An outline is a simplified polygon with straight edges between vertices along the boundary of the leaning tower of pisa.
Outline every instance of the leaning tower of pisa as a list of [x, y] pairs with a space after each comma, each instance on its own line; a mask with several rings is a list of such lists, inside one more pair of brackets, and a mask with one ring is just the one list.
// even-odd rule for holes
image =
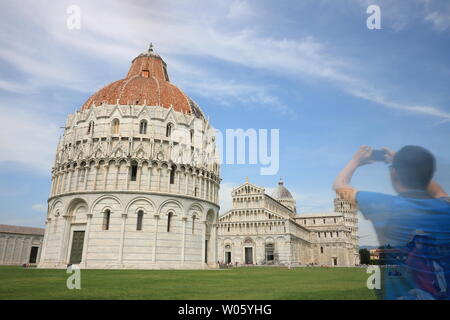
[[170, 82], [166, 63], [151, 47], [132, 60], [131, 66], [125, 78], [111, 83], [94, 93], [75, 113], [68, 116], [63, 136], [58, 144], [54, 163], [43, 247], [39, 266], [47, 268], [63, 268], [70, 264], [78, 265], [83, 268], [201, 268], [214, 266], [216, 261], [216, 234], [214, 225], [218, 217], [218, 193], [220, 181], [220, 171], [213, 129], [198, 105], [178, 88]]
[[340, 191], [342, 192], [337, 193], [334, 202], [334, 211], [337, 212], [342, 213], [344, 218], [344, 225], [348, 231], [351, 240], [349, 244], [347, 244], [348, 254], [349, 259], [352, 259], [347, 263], [355, 265], [360, 263], [359, 256], [359, 249], [358, 226], [358, 210], [356, 204], [346, 199], [350, 199], [352, 197], [346, 196], [345, 191]]

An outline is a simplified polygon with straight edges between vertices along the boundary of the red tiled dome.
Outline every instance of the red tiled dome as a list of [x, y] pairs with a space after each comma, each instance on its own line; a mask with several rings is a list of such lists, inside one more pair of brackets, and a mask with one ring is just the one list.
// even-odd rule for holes
[[110, 83], [92, 95], [83, 105], [81, 110], [85, 110], [90, 108], [94, 105], [99, 106], [104, 102], [108, 104], [133, 105], [139, 105], [162, 106], [169, 109], [172, 106], [175, 111], [193, 114], [197, 117], [203, 118], [203, 114], [197, 104], [185, 94], [177, 87], [169, 82], [166, 64], [159, 55], [154, 52], [151, 45], [149, 50], [141, 54], [134, 59], [126, 77], [127, 78]]

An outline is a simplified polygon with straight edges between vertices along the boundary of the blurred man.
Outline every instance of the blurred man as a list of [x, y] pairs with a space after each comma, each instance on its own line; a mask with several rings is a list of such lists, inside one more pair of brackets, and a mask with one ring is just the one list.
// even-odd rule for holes
[[[364, 146], [359, 149], [337, 177], [333, 185], [334, 189], [350, 201], [356, 203], [363, 216], [371, 221], [375, 227], [380, 244], [384, 246], [383, 260], [382, 285], [379, 295], [384, 299], [448, 299], [447, 284], [450, 272], [449, 267], [450, 229], [450, 199], [447, 193], [432, 179], [436, 169], [436, 162], [434, 156], [427, 150], [418, 146], [405, 146], [396, 153], [386, 148], [374, 151], [369, 146]], [[391, 183], [398, 196], [373, 192], [359, 191], [350, 186], [351, 177], [358, 167], [377, 161], [384, 161], [389, 164]]]

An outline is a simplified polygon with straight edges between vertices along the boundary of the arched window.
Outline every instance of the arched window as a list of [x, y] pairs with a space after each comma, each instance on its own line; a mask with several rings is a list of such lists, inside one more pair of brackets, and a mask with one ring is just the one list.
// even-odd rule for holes
[[167, 232], [170, 232], [171, 222], [173, 214], [174, 213], [170, 212], [168, 213], [167, 228]]
[[324, 251], [323, 247], [320, 247], [320, 251], [322, 255], [324, 252]]
[[141, 231], [142, 230], [143, 218], [144, 212], [141, 210], [139, 210], [137, 214], [137, 222], [136, 229], [137, 231]]
[[192, 128], [190, 131], [190, 141], [192, 145], [194, 141], [194, 131]]
[[147, 132], [147, 122], [146, 120], [142, 120], [140, 123], [139, 132], [141, 134], [146, 134]]
[[173, 124], [172, 123], [168, 123], [166, 127], [166, 137], [171, 137], [173, 126]]
[[176, 166], [173, 165], [171, 168], [170, 173], [170, 184], [174, 184], [175, 176]]
[[194, 196], [197, 197], [198, 195], [198, 187], [195, 187], [194, 190]]
[[107, 210], [105, 210], [103, 218], [103, 230], [109, 230], [110, 224], [110, 220], [111, 212], [108, 208]]
[[88, 127], [87, 134], [91, 134], [92, 133], [93, 135], [94, 131], [94, 121], [90, 121], [88, 125]]
[[194, 215], [193, 214], [192, 221], [192, 234], [194, 234], [195, 228], [195, 221], [197, 217]]
[[115, 118], [112, 122], [111, 130], [112, 134], [117, 134], [119, 133], [119, 129], [120, 123], [119, 119]]
[[137, 163], [133, 162], [130, 168], [130, 180], [132, 181], [136, 181], [137, 177], [137, 167], [138, 169]]

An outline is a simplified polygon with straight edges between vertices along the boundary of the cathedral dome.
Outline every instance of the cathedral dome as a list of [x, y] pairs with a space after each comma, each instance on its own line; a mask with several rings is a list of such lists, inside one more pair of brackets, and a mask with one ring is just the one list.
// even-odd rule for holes
[[282, 199], [293, 199], [293, 197], [289, 190], [285, 187], [284, 188], [284, 183], [280, 178], [280, 180], [276, 189], [271, 193], [272, 198], [277, 199], [275, 200]]
[[175, 111], [192, 114], [198, 118], [204, 118], [203, 114], [198, 105], [177, 87], [170, 83], [166, 64], [160, 56], [154, 52], [152, 44], [147, 51], [142, 53], [132, 60], [132, 64], [125, 78], [111, 83], [107, 85], [92, 95], [83, 105], [81, 109], [82, 111], [101, 104], [138, 105], [161, 106], [167, 108], [173, 107]]

